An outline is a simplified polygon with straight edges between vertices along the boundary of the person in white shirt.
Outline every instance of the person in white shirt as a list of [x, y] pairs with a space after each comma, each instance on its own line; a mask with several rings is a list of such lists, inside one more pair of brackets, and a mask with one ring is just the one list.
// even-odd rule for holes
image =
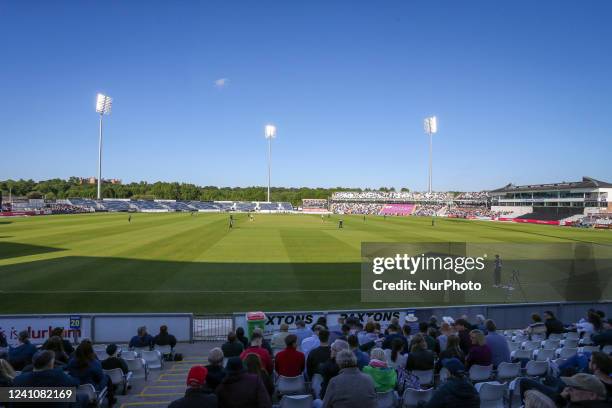
[[318, 325], [315, 325], [313, 335], [304, 339], [301, 344], [301, 350], [304, 354], [307, 359], [307, 357], [309, 352], [315, 348], [320, 346], [320, 342], [318, 334], [322, 327]]

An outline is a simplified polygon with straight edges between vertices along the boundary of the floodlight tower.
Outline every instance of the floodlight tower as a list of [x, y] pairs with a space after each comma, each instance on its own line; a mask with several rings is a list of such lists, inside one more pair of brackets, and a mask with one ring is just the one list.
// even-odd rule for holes
[[276, 128], [273, 124], [269, 124], [265, 126], [265, 137], [268, 141], [268, 181], [267, 198], [267, 202], [270, 202], [270, 197], [271, 175], [271, 142], [276, 136]]
[[100, 115], [99, 120], [99, 146], [98, 169], [97, 192], [97, 199], [100, 200], [101, 198], [101, 184], [102, 176], [101, 172], [102, 162], [102, 139], [103, 117], [105, 115], [109, 115], [111, 112], [112, 102], [112, 98], [103, 94], [99, 93], [97, 95], [96, 108], [96, 112]]
[[437, 133], [437, 120], [436, 116], [432, 116], [424, 119], [424, 127], [425, 133], [429, 134], [429, 171], [428, 188], [428, 192], [431, 193], [432, 191], [432, 138], [433, 134]]

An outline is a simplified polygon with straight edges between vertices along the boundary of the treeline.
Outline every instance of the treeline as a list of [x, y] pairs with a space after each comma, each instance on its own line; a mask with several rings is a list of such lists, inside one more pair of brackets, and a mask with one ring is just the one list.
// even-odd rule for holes
[[[142, 181], [137, 183], [121, 184], [103, 184], [103, 198], [157, 199], [189, 200], [212, 201], [266, 201], [267, 187], [231, 187], [197, 186], [193, 184], [173, 182], [162, 182], [150, 183]], [[0, 181], [0, 190], [6, 199], [10, 192], [13, 197], [44, 198], [50, 200], [68, 198], [95, 198], [97, 194], [97, 186], [93, 184], [80, 184], [80, 179], [72, 176], [69, 180], [55, 179], [41, 181], [27, 180], [8, 180]], [[296, 188], [271, 187], [271, 201], [277, 201], [290, 202], [294, 205], [300, 205], [303, 198], [326, 199], [335, 191], [366, 191], [359, 188], [310, 188], [306, 187]], [[395, 188], [380, 187], [379, 190], [395, 192]], [[401, 191], [409, 191], [406, 187]]]

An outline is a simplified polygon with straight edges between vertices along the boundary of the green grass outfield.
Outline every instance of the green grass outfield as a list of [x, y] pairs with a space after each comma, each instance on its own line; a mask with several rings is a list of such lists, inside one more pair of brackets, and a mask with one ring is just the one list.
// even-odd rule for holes
[[432, 227], [430, 218], [410, 217], [376, 217], [344, 216], [344, 230], [337, 229], [337, 215], [323, 221], [316, 215], [256, 215], [252, 223], [245, 214], [235, 215], [237, 225], [229, 231], [227, 214], [199, 214], [195, 216], [185, 213], [151, 214], [133, 214], [129, 224], [127, 213], [29, 217], [25, 218], [0, 218], [0, 310], [4, 313], [95, 312], [229, 312], [249, 310], [302, 310], [407, 306], [411, 304], [360, 303], [360, 242], [515, 242], [519, 243], [546, 242], [590, 242], [612, 245], [612, 235], [610, 231], [505, 223], [441, 219]]

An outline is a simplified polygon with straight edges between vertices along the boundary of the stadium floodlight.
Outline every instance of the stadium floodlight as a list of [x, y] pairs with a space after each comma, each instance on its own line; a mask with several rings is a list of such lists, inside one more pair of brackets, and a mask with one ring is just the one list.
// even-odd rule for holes
[[272, 139], [276, 138], [276, 134], [277, 130], [275, 125], [269, 124], [265, 126], [265, 137], [268, 141], [268, 181], [267, 198], [267, 202], [270, 202], [270, 197], [271, 175], [271, 143]]
[[99, 122], [99, 147], [98, 168], [97, 199], [100, 200], [101, 198], [101, 188], [102, 176], [101, 172], [102, 160], [102, 140], [103, 116], [111, 114], [112, 102], [112, 98], [104, 94], [98, 93], [96, 103], [96, 112], [100, 115]]
[[431, 193], [432, 191], [432, 138], [433, 134], [437, 133], [437, 120], [436, 116], [432, 116], [424, 119], [424, 127], [425, 133], [429, 134], [429, 171], [428, 188], [428, 192]]

